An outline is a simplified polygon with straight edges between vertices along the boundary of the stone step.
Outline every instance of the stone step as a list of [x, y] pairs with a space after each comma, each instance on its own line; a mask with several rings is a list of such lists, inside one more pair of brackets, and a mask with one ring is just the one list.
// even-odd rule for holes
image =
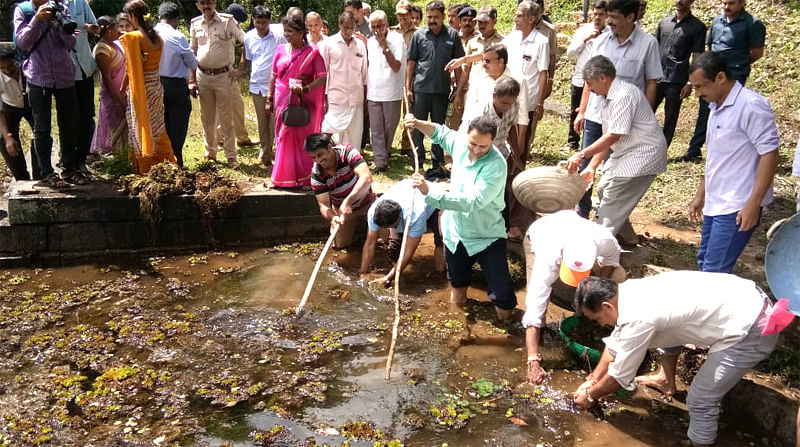
[[[32, 189], [33, 182], [14, 182], [9, 192], [8, 209], [10, 223], [14, 225], [95, 222], [124, 222], [140, 220], [139, 199], [119, 193], [114, 185], [106, 182], [97, 182], [60, 191], [43, 188]], [[244, 193], [238, 202], [223, 213], [221, 218], [241, 218], [310, 216], [318, 214], [315, 197], [309, 192], [299, 192], [264, 190], [255, 190]], [[202, 214], [192, 195], [165, 197], [162, 205], [163, 221], [195, 219], [202, 219]]]

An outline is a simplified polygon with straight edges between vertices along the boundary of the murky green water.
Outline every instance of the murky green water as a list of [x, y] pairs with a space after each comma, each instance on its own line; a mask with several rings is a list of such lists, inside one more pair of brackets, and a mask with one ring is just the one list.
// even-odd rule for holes
[[[682, 445], [688, 415], [680, 403], [667, 404], [641, 392], [608, 406], [602, 418], [573, 410], [569, 396], [585, 374], [585, 367], [564, 353], [558, 340], [547, 336], [545, 352], [552, 375], [546, 386], [524, 388], [524, 341], [521, 331], [500, 329], [491, 322], [492, 309], [483, 302], [474, 302], [469, 316], [449, 308], [445, 280], [434, 273], [427, 258], [410, 270], [404, 289], [401, 335], [390, 382], [383, 379], [393, 309], [389, 292], [354, 283], [358, 254], [338, 253], [330, 258], [335, 263], [322, 271], [305, 313], [300, 319], [285, 312], [298, 303], [315, 259], [304, 245], [281, 251], [209, 254], [138, 262], [123, 266], [84, 266], [52, 270], [17, 270], [0, 273], [0, 430], [0, 445], [254, 445], [256, 437], [271, 432], [276, 441], [260, 445], [389, 445], [395, 438], [407, 446], [665, 446]], [[765, 445], [773, 442], [737, 429], [725, 419], [719, 445]], [[474, 290], [470, 295], [483, 301], [486, 293]]]

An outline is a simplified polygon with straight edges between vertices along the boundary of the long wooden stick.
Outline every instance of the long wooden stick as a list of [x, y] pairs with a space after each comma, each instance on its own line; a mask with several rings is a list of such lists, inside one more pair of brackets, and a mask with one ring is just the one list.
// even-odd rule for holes
[[336, 225], [330, 235], [323, 249], [313, 270], [303, 296], [296, 310], [296, 315], [300, 315], [309, 297], [315, 281], [319, 270], [329, 249], [332, 244], [337, 233], [341, 225]]
[[[400, 272], [405, 253], [407, 243], [407, 239], [414, 206], [415, 192], [412, 188], [412, 195], [410, 209], [405, 222], [403, 235], [398, 260], [395, 268], [394, 291], [394, 319], [392, 329], [392, 336], [388, 355], [385, 370], [385, 380], [390, 380], [391, 376], [391, 369], [398, 336], [398, 330], [400, 319], [399, 294]], [[415, 147], [414, 159], [415, 173], [419, 171], [419, 164]], [[411, 142], [411, 129], [406, 129], [407, 135]]]

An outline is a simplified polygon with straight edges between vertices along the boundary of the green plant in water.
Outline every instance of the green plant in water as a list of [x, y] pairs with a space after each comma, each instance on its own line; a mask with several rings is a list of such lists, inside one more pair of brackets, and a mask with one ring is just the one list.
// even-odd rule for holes
[[484, 398], [488, 397], [492, 395], [496, 392], [503, 390], [504, 386], [494, 384], [493, 382], [485, 378], [480, 378], [471, 384], [471, 388], [475, 390], [480, 397]]

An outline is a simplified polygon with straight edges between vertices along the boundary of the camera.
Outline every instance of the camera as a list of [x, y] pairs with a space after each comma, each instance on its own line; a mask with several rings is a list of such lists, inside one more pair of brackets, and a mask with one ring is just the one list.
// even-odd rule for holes
[[64, 12], [65, 8], [61, 0], [50, 0], [46, 3], [53, 11], [54, 15], [53, 20], [58, 23], [64, 32], [70, 34], [74, 33], [78, 26], [76, 22], [71, 20], [68, 15]]

